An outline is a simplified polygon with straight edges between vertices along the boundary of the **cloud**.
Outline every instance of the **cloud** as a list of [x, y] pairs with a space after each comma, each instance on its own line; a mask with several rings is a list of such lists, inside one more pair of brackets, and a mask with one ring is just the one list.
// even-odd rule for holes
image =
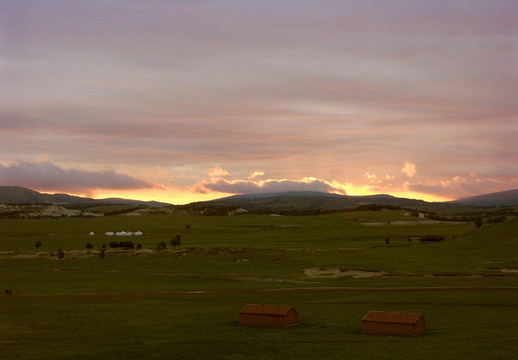
[[407, 176], [411, 178], [415, 176], [417, 172], [416, 167], [416, 165], [410, 161], [405, 161], [403, 168], [401, 168], [401, 172], [405, 173]]
[[265, 175], [266, 174], [262, 171], [255, 171], [251, 173], [250, 174], [248, 178], [249, 179], [253, 179], [257, 177]]
[[499, 178], [479, 177], [473, 172], [466, 176], [456, 176], [452, 178], [440, 181], [432, 181], [425, 183], [418, 182], [417, 184], [405, 183], [405, 188], [410, 191], [420, 193], [436, 195], [452, 199], [458, 199], [466, 197], [489, 193], [515, 189], [518, 187], [518, 177], [505, 177]]
[[219, 166], [216, 166], [210, 169], [209, 170], [208, 175], [209, 175], [211, 179], [218, 179], [224, 177], [228, 177], [229, 175], [228, 171], [225, 170]]
[[17, 161], [5, 166], [0, 164], [0, 184], [5, 185], [13, 185], [25, 187], [41, 191], [50, 191], [67, 192], [77, 194], [92, 194], [94, 190], [100, 189], [121, 190], [144, 189], [157, 188], [157, 186], [147, 181], [124, 174], [110, 170], [98, 171], [93, 171], [71, 168], [66, 169], [50, 161], [35, 162]]
[[220, 179], [210, 182], [203, 182], [195, 185], [195, 191], [199, 193], [216, 192], [234, 194], [246, 194], [269, 193], [279, 192], [300, 191], [312, 191], [334, 193], [336, 192], [343, 193], [343, 189], [339, 188], [328, 182], [323, 180], [312, 178], [306, 178], [299, 180], [290, 180], [284, 179], [278, 180], [274, 179], [270, 179], [262, 181], [242, 180], [232, 180]]

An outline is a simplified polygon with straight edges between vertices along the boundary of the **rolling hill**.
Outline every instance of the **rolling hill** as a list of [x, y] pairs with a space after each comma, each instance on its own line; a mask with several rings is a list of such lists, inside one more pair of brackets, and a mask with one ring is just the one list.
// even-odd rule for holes
[[401, 207], [424, 206], [432, 204], [421, 200], [399, 198], [384, 194], [365, 196], [350, 196], [317, 192], [281, 192], [277, 193], [269, 193], [237, 195], [232, 196], [209, 201], [193, 203], [177, 207], [189, 213], [198, 213], [202, 211], [216, 214], [222, 211], [232, 211], [236, 209], [243, 209], [250, 213], [310, 214], [356, 208], [363, 206]]
[[96, 199], [74, 196], [66, 194], [50, 194], [42, 193], [26, 188], [15, 186], [0, 186], [0, 203], [7, 204], [46, 204], [69, 205], [80, 205], [113, 204], [142, 205], [153, 207], [163, 207], [171, 204], [153, 201], [145, 201], [115, 198], [101, 199]]
[[464, 205], [477, 206], [518, 206], [518, 189], [512, 190], [492, 193], [475, 196], [461, 199], [453, 201], [455, 203]]

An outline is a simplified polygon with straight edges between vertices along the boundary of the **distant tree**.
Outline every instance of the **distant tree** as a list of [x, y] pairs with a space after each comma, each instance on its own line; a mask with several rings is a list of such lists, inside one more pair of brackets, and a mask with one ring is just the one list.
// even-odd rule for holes
[[124, 248], [126, 249], [130, 249], [128, 248], [134, 249], [134, 243], [131, 241], [123, 241], [118, 243], [118, 247]]
[[35, 244], [35, 248], [38, 248], [42, 246], [42, 242], [41, 241], [37, 241]]
[[475, 226], [476, 228], [480, 228], [482, 225], [482, 220], [481, 218], [477, 218], [475, 221]]
[[58, 259], [60, 259], [60, 260], [64, 258], [65, 256], [65, 252], [60, 248], [58, 248], [57, 255]]
[[182, 236], [178, 234], [173, 237], [173, 238], [170, 242], [171, 245], [175, 247], [180, 245], [181, 237]]

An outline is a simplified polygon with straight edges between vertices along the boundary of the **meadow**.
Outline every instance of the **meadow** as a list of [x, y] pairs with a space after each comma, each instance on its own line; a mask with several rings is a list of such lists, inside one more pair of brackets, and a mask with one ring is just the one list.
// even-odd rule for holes
[[[429, 358], [452, 359], [508, 359], [513, 357], [518, 329], [518, 219], [475, 227], [473, 222], [424, 221], [398, 210], [362, 211], [310, 216], [283, 216], [249, 215], [211, 217], [166, 215], [114, 216], [84, 218], [0, 219], [0, 287], [12, 289], [13, 295], [0, 295], [0, 358], [6, 359], [341, 359], [345, 357], [359, 359]], [[361, 334], [361, 319], [370, 310], [422, 312], [427, 322], [427, 334], [419, 337], [374, 336]], [[238, 312], [248, 303], [293, 305], [299, 313], [300, 326], [287, 328], [244, 327], [238, 324]], [[113, 240], [139, 243], [142, 249], [109, 248]], [[108, 237], [105, 232], [143, 231], [143, 237]], [[427, 235], [443, 236], [443, 242], [421, 242], [418, 237]], [[169, 243], [178, 234], [181, 238], [181, 246], [173, 247]], [[61, 260], [56, 256], [59, 247], [65, 252]], [[168, 244], [166, 249], [156, 250], [160, 242]], [[104, 259], [98, 255], [104, 244], [106, 248]]]

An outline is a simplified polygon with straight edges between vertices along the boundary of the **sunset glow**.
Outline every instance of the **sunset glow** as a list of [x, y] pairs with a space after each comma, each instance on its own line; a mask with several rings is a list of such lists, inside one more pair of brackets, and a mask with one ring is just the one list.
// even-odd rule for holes
[[353, 1], [331, 2], [299, 1], [276, 2], [272, 1], [126, 1], [57, 1], [5, 1], [0, 3], [0, 69], [0, 185], [17, 185], [48, 193], [66, 193], [97, 198], [118, 197], [182, 204], [238, 194], [285, 191], [318, 191], [350, 195], [390, 194], [394, 196], [441, 201], [518, 188], [518, 58], [518, 3], [514, 1], [462, 1], [405, 2]]

